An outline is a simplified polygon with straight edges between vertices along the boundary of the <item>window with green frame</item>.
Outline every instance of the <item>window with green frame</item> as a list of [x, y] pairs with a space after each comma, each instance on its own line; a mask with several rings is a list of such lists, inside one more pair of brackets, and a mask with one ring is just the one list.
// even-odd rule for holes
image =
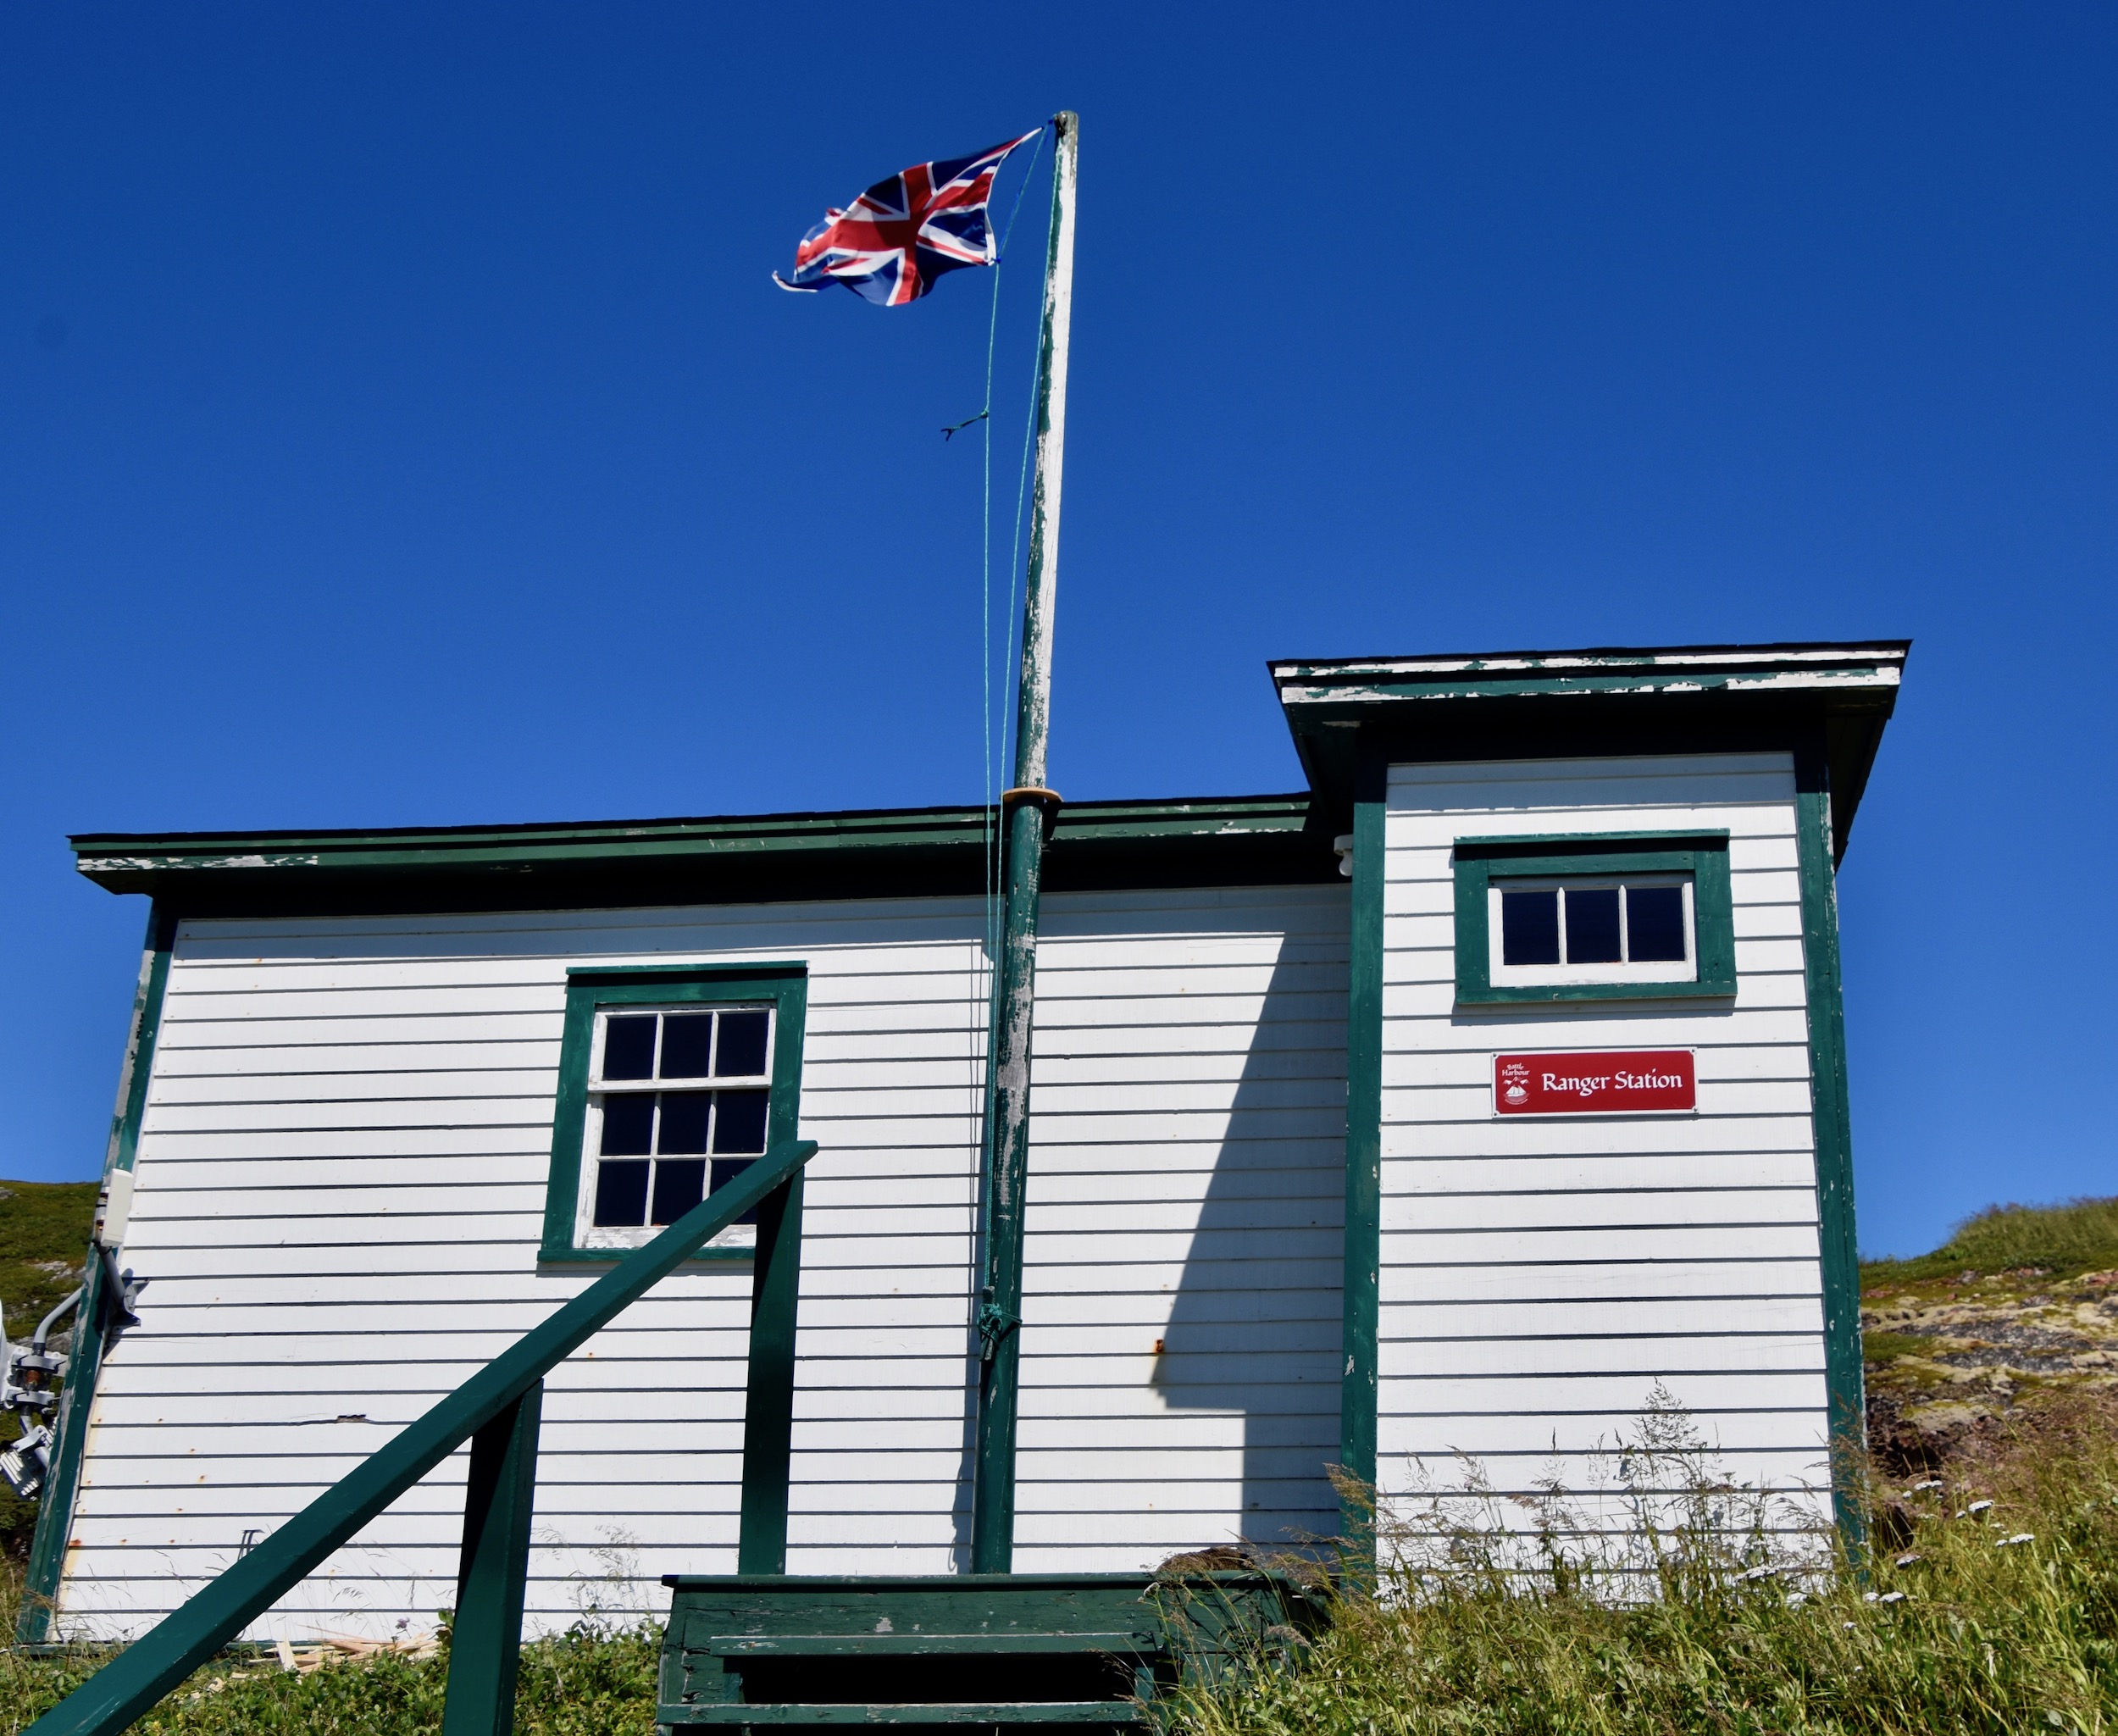
[[[777, 963], [579, 968], [569, 972], [541, 1257], [547, 1262], [610, 1261], [644, 1242], [739, 1173], [773, 1144], [796, 1137], [806, 1007], [806, 966]], [[705, 1260], [751, 1260], [756, 1239], [754, 1217], [726, 1229], [697, 1256]]]
[[1461, 1005], [1733, 996], [1736, 986], [1727, 833], [1719, 831], [1457, 839], [1454, 849], [1456, 1000]]

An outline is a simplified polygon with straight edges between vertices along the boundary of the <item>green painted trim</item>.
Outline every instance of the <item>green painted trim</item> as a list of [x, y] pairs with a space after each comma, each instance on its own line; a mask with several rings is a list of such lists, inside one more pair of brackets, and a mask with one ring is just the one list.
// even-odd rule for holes
[[973, 1573], [1006, 1573], [1012, 1569], [1015, 1521], [1025, 1199], [1029, 1152], [1034, 1001], [1045, 821], [1039, 805], [1023, 801], [1012, 808], [1008, 820], [1002, 934], [989, 1050], [986, 1130], [981, 1156], [980, 1220], [983, 1267], [976, 1320], [983, 1354], [974, 1446], [971, 1561]]
[[1827, 770], [1820, 748], [1797, 755], [1797, 832], [1825, 1328], [1825, 1345], [1837, 1517], [1849, 1548], [1858, 1552], [1865, 1546], [1865, 1522], [1854, 1474], [1866, 1445], [1865, 1392], [1860, 1318], [1860, 1282], [1850, 1129], [1850, 1112]]
[[[790, 1494], [791, 1446], [806, 1171], [797, 1170], [782, 1188], [766, 1197], [758, 1212], [748, 1352], [738, 1553], [739, 1572], [785, 1572]], [[806, 975], [788, 976], [777, 1024], [772, 1123], [791, 1135], [797, 1121], [806, 1008]], [[787, 1093], [785, 1121], [779, 1120], [782, 1089]]]
[[[948, 807], [634, 820], [427, 828], [351, 829], [258, 833], [80, 834], [69, 839], [81, 872], [116, 874], [160, 867], [255, 875], [277, 868], [340, 866], [383, 868], [430, 865], [439, 857], [469, 867], [520, 868], [569, 855], [605, 861], [618, 857], [745, 853], [917, 845], [937, 838], [979, 845], [989, 811], [977, 807]], [[1302, 829], [1311, 798], [1305, 791], [1259, 796], [1069, 803], [1056, 823], [1056, 835], [1067, 838], [1222, 835], [1232, 830], [1275, 833]]]
[[[1372, 1489], [1378, 1478], [1378, 1351], [1387, 789], [1387, 766], [1371, 745], [1363, 744], [1354, 809], [1347, 1051], [1347, 1086], [1339, 1463], [1343, 1470]], [[1369, 1517], [1349, 1500], [1345, 1511], [1345, 1535], [1372, 1541]]]
[[36, 1518], [16, 1628], [17, 1643], [35, 1647], [52, 1641], [66, 1552], [83, 1465], [86, 1440], [104, 1345], [104, 1334], [82, 1324], [102, 1318], [108, 1304], [105, 1262], [91, 1252], [82, 1300], [79, 1306], [65, 1388], [59, 1404], [49, 1456], [50, 1471]]
[[[77, 1310], [65, 1388], [54, 1425], [49, 1472], [34, 1531], [16, 1629], [18, 1643], [34, 1645], [50, 1642], [82, 1469], [86, 1442], [105, 1344], [104, 1322], [108, 1303], [104, 1262], [91, 1245], [83, 1298]], [[113, 1122], [108, 1140], [103, 1179], [106, 1190], [113, 1172], [134, 1170], [170, 967], [176, 925], [173, 912], [159, 902], [151, 906]]]
[[776, 1147], [643, 1248], [635, 1250], [474, 1374], [124, 1650], [31, 1725], [25, 1736], [115, 1736], [386, 1508], [712, 1237], [783, 1186], [817, 1152], [814, 1142], [794, 1141]]
[[1323, 807], [1342, 813], [1350, 801], [1354, 736], [1370, 729], [1388, 738], [1389, 757], [1396, 763], [1597, 757], [1607, 755], [1788, 751], [1821, 730], [1830, 765], [1836, 850], [1841, 856], [1902, 681], [1909, 641], [1832, 644], [1595, 649], [1429, 657], [1275, 662], [1269, 666], [1303, 769]]
[[[614, 1263], [625, 1257], [624, 1251], [579, 1246], [574, 1239], [581, 1182], [588, 1072], [596, 1011], [605, 1007], [770, 1000], [776, 1007], [773, 1068], [767, 1134], [768, 1149], [797, 1135], [807, 969], [803, 962], [773, 962], [574, 968], [569, 973], [540, 1262], [551, 1264]], [[701, 1247], [693, 1257], [702, 1262], [749, 1262], [755, 1257], [750, 1249]]]
[[[596, 907], [601, 905], [757, 901], [835, 896], [979, 895], [984, 884], [991, 812], [975, 807], [562, 824], [250, 834], [81, 835], [71, 840], [80, 872], [108, 890], [174, 897], [191, 913], [227, 915]], [[1051, 883], [1085, 889], [1137, 885], [1289, 884], [1326, 881], [1336, 876], [1328, 826], [1303, 794], [1067, 805], [1052, 829]]]
[[531, 1540], [543, 1384], [541, 1379], [473, 1435], [467, 1479], [464, 1526], [441, 1736], [512, 1736], [529, 1555]]
[[172, 957], [176, 923], [172, 912], [157, 904], [151, 907], [141, 982], [136, 992], [130, 1035], [121, 1078], [119, 1106], [114, 1114], [107, 1151], [106, 1175], [112, 1170], [132, 1171], [135, 1166]]
[[[1719, 830], [1688, 833], [1590, 834], [1520, 838], [1467, 838], [1456, 840], [1453, 850], [1456, 1000], [1460, 1007], [1730, 998], [1737, 992], [1727, 833]], [[1495, 986], [1490, 980], [1489, 885], [1494, 879], [1626, 874], [1688, 872], [1693, 877], [1697, 977], [1688, 981]]]

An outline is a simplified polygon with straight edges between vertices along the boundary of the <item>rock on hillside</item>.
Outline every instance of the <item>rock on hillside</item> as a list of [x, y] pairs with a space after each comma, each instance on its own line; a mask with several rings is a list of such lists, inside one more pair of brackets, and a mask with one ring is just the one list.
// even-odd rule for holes
[[1874, 1268], [1864, 1290], [1862, 1315], [1871, 1446], [1888, 1473], [1931, 1467], [2010, 1412], [2058, 1389], [2118, 1387], [2118, 1268], [2060, 1278], [2044, 1267], [2026, 1267], [1997, 1273], [1903, 1278]]

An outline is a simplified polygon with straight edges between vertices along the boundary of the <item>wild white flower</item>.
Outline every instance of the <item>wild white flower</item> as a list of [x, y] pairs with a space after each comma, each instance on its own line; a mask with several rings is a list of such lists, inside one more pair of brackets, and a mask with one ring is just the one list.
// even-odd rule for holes
[[1872, 1591], [1864, 1593], [1864, 1601], [1872, 1605], [1880, 1602], [1880, 1595]]
[[1974, 1516], [1989, 1511], [1995, 1504], [1990, 1498], [1972, 1502], [1964, 1510], [1966, 1514]]
[[1753, 1567], [1736, 1576], [1738, 1582], [1752, 1582], [1777, 1577], [1783, 1570], [1779, 1566], [1767, 1563]]
[[1881, 1595], [1877, 1600], [1880, 1604], [1888, 1605], [1905, 1600], [1907, 1595], [1901, 1591], [1893, 1591]]
[[1791, 1608], [1802, 1606], [1808, 1600], [1808, 1595], [1803, 1592], [1796, 1591], [1788, 1594], [1786, 1599], [1786, 1606]]
[[1921, 1562], [1925, 1558], [1917, 1552], [1908, 1552], [1896, 1558], [1893, 1565], [1897, 1567], [1902, 1569]]
[[1995, 1547], [2003, 1548], [2027, 1544], [2034, 1541], [2034, 1534], [2021, 1533], [1999, 1540]]
[[1945, 1486], [1942, 1479], [1931, 1478], [1912, 1485], [1906, 1492], [1907, 1495], [1940, 1489]]

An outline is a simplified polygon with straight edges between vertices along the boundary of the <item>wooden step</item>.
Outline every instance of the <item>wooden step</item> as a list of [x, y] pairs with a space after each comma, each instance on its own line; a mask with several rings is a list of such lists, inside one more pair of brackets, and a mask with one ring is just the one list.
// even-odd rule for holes
[[706, 1706], [687, 1714], [686, 1722], [695, 1726], [761, 1725], [772, 1726], [961, 1723], [1001, 1727], [1050, 1723], [1114, 1725], [1135, 1723], [1145, 1720], [1145, 1709], [1130, 1700], [1070, 1702], [1051, 1701], [1018, 1702], [773, 1703]]
[[983, 1725], [1000, 1730], [1072, 1725], [1114, 1731], [1139, 1724], [1179, 1677], [1212, 1672], [1295, 1628], [1316, 1628], [1318, 1611], [1289, 1581], [1261, 1572], [1206, 1573], [1173, 1583], [1143, 1574], [900, 1576], [675, 1576], [662, 1663], [657, 1722], [668, 1733], [736, 1726]]
[[736, 1634], [709, 1636], [699, 1649], [713, 1656], [881, 1656], [957, 1655], [1060, 1655], [1082, 1653], [1136, 1655], [1165, 1650], [1160, 1637], [1135, 1632], [1050, 1633], [884, 1633]]

